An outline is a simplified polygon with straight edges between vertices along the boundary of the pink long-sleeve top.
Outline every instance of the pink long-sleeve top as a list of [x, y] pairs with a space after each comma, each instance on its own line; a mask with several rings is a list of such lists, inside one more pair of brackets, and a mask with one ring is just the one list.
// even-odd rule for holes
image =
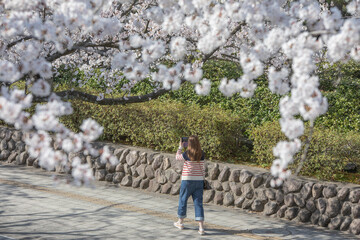
[[204, 180], [205, 173], [204, 164], [204, 153], [202, 156], [200, 161], [191, 161], [187, 155], [186, 151], [182, 153], [182, 149], [178, 149], [178, 150], [176, 154], [176, 160], [184, 161], [183, 169], [182, 174], [182, 180]]

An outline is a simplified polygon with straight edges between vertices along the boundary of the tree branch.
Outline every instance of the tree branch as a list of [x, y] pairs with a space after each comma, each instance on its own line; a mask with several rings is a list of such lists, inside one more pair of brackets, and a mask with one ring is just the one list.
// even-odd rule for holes
[[[101, 100], [97, 100], [98, 96], [97, 96], [79, 91], [75, 90], [69, 90], [57, 92], [54, 92], [56, 95], [62, 98], [62, 100], [80, 100], [91, 103], [102, 105], [122, 105], [132, 103], [136, 103], [145, 102], [159, 97], [170, 91], [171, 90], [161, 89], [148, 94], [147, 94], [140, 96], [135, 96], [116, 98], [105, 98]], [[33, 102], [46, 102], [48, 98], [44, 98], [36, 97]]]
[[138, 1], [139, 0], [134, 0], [133, 2], [128, 9], [124, 11], [121, 15], [121, 17], [128, 15], [132, 9]]
[[295, 175], [296, 176], [298, 175], [301, 170], [306, 159], [308, 150], [309, 150], [310, 144], [312, 137], [314, 129], [314, 121], [312, 120], [310, 120], [310, 130], [309, 135], [306, 140], [305, 144], [305, 148], [300, 161], [299, 165], [296, 170]]
[[93, 43], [86, 41], [87, 42], [82, 42], [74, 45], [72, 48], [65, 51], [61, 53], [62, 52], [56, 52], [56, 53], [51, 55], [46, 58], [47, 61], [52, 62], [57, 59], [59, 58], [73, 53], [77, 50], [87, 48], [105, 47], [119, 49], [119, 45], [118, 43], [110, 42], [98, 43], [100, 44]]
[[12, 42], [7, 45], [6, 49], [9, 49], [19, 43], [23, 41], [29, 40], [35, 38], [32, 36], [25, 36], [21, 38]]

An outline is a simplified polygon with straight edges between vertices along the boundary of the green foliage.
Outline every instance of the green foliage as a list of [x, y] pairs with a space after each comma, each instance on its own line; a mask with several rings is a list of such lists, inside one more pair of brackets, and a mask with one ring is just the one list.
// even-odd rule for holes
[[339, 63], [331, 65], [326, 63], [319, 66], [320, 87], [323, 91], [324, 96], [328, 97], [329, 106], [328, 111], [325, 115], [318, 118], [316, 124], [328, 128], [335, 129], [341, 131], [360, 131], [360, 65], [355, 62], [351, 61], [347, 63]]
[[188, 106], [175, 101], [167, 101], [155, 100], [150, 102], [120, 106], [101, 106], [77, 101], [71, 102], [75, 112], [72, 115], [63, 117], [62, 121], [74, 131], [78, 131], [79, 127], [84, 119], [91, 117], [104, 127], [104, 132], [100, 140], [115, 142], [125, 142], [133, 145], [149, 147], [157, 150], [174, 152], [177, 149], [180, 137], [194, 134], [199, 136], [204, 150], [208, 159], [215, 159], [225, 161], [244, 161], [248, 160], [248, 149], [244, 146], [238, 146], [238, 139], [241, 138], [245, 130], [247, 119], [242, 118], [222, 109], [214, 107], [205, 107], [201, 108], [196, 105]]
[[265, 77], [263, 76], [256, 80], [258, 86], [253, 97], [249, 98], [244, 98], [237, 94], [236, 94], [231, 97], [224, 96], [219, 90], [220, 81], [224, 78], [231, 79], [238, 79], [242, 74], [241, 68], [237, 64], [226, 61], [209, 61], [203, 66], [204, 74], [204, 78], [211, 79], [212, 83], [210, 94], [206, 96], [197, 95], [192, 84], [186, 83], [177, 91], [171, 92], [165, 96], [163, 98], [176, 100], [186, 104], [197, 104], [201, 106], [216, 106], [226, 110], [229, 110], [240, 116], [247, 119], [251, 119], [251, 124], [258, 125], [266, 121], [270, 121], [280, 118], [278, 106], [280, 95], [272, 94], [268, 88]]
[[[357, 132], [352, 132], [344, 133], [334, 130], [315, 127], [306, 160], [300, 174], [308, 176], [315, 176], [320, 179], [329, 180], [337, 180], [342, 179], [344, 175], [343, 168], [349, 162], [354, 162], [360, 165], [360, 134]], [[273, 147], [275, 147], [278, 142], [287, 138], [280, 132], [280, 126], [278, 122], [267, 122], [262, 125], [252, 129], [250, 137], [253, 141], [254, 146], [253, 151], [253, 159], [258, 164], [265, 167], [269, 167], [274, 159], [272, 152]], [[289, 168], [296, 169], [303, 150], [295, 155], [295, 163]], [[302, 138], [302, 142], [304, 142], [310, 132], [307, 131]]]

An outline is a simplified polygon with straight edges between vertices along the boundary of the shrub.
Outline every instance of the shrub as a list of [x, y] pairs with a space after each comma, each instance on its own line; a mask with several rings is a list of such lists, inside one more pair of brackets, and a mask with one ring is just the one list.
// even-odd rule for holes
[[[354, 162], [360, 165], [360, 133], [351, 131], [346, 133], [334, 130], [315, 127], [313, 134], [312, 139], [305, 163], [300, 173], [307, 176], [315, 176], [318, 178], [328, 180], [337, 180], [342, 179], [344, 166], [349, 162]], [[253, 159], [258, 164], [266, 167], [270, 166], [274, 158], [272, 150], [279, 141], [287, 139], [280, 131], [280, 126], [278, 122], [267, 122], [262, 125], [252, 129], [250, 136], [253, 141], [254, 146], [253, 151]], [[290, 168], [295, 170], [299, 162], [303, 150], [296, 155], [295, 156], [295, 161]], [[302, 138], [302, 142], [304, 142], [309, 133], [307, 131]]]
[[266, 121], [272, 121], [280, 117], [278, 106], [280, 96], [270, 92], [267, 85], [268, 84], [264, 75], [255, 80], [258, 86], [252, 98], [242, 98], [239, 94], [235, 94], [231, 97], [224, 96], [219, 90], [220, 81], [224, 78], [233, 79], [239, 78], [242, 74], [241, 67], [232, 62], [224, 61], [208, 61], [203, 67], [205, 78], [211, 79], [212, 83], [210, 94], [206, 96], [197, 95], [192, 84], [188, 83], [183, 84], [179, 91], [173, 91], [163, 97], [163, 98], [176, 100], [186, 104], [197, 104], [201, 106], [217, 106], [223, 109], [231, 111], [238, 115], [252, 120], [248, 122], [254, 125], [258, 125]]
[[204, 150], [208, 159], [214, 159], [226, 161], [230, 160], [234, 161], [236, 160], [243, 161], [247, 160], [249, 151], [243, 146], [239, 146], [238, 141], [242, 136], [246, 125], [246, 120], [229, 112], [216, 107], [205, 107], [201, 108], [195, 104], [190, 106], [174, 101], [168, 101], [154, 100], [150, 102], [120, 106], [102, 106], [76, 101], [71, 102], [74, 109], [74, 114], [62, 118], [62, 121], [74, 131], [78, 131], [79, 127], [84, 119], [91, 117], [104, 127], [104, 132], [100, 140], [116, 142], [125, 142], [133, 145], [149, 147], [158, 150], [175, 152], [178, 147], [180, 137], [195, 134], [199, 136]]

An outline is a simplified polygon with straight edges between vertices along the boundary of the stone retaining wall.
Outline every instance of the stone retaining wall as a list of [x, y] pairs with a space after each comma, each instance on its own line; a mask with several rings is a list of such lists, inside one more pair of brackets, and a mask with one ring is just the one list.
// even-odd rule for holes
[[[268, 172], [244, 169], [238, 166], [206, 162], [206, 178], [213, 189], [204, 191], [204, 202], [231, 207], [240, 208], [270, 216], [326, 227], [356, 234], [360, 234], [360, 185], [351, 186], [298, 179], [294, 178], [285, 182], [281, 188], [272, 188], [270, 184], [271, 176]], [[95, 158], [81, 154], [69, 154], [69, 167], [74, 156], [79, 156], [83, 163], [90, 163], [96, 180], [110, 182], [128, 187], [144, 189], [152, 192], [175, 195], [179, 194], [181, 180], [182, 162], [174, 160], [176, 155], [156, 152], [146, 149], [142, 149], [126, 146], [108, 144], [121, 163], [116, 166], [101, 163], [99, 158]], [[22, 132], [7, 128], [0, 128], [0, 160], [20, 165], [39, 167], [38, 160], [28, 157], [27, 148], [22, 140]], [[59, 167], [54, 170], [61, 173], [70, 173], [70, 168]], [[105, 145], [98, 142], [98, 147]], [[58, 145], [53, 147], [57, 149]]]

